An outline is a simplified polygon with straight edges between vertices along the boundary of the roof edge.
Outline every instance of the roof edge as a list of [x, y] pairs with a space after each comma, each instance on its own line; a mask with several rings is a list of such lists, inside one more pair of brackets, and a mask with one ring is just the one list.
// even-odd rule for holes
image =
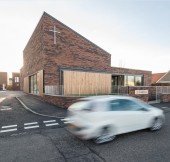
[[37, 26], [35, 26], [33, 31], [26, 44], [23, 50], [23, 54], [30, 41], [34, 33], [40, 22], [42, 20], [45, 13], [44, 11], [43, 13], [39, 19], [38, 23], [35, 25]]
[[111, 66], [111, 68], [116, 68], [129, 70], [142, 71], [150, 73], [152, 73], [152, 71], [148, 70], [137, 69], [129, 68], [121, 67]]
[[92, 44], [101, 50], [110, 55], [112, 55], [110, 53], [105, 50], [94, 43], [80, 34], [71, 28], [61, 22], [62, 21], [57, 20], [57, 19], [46, 12], [44, 10], [43, 15], [44, 16], [45, 15], [51, 18], [59, 23], [63, 26], [65, 27], [76, 34], [77, 35], [79, 36], [88, 42]]

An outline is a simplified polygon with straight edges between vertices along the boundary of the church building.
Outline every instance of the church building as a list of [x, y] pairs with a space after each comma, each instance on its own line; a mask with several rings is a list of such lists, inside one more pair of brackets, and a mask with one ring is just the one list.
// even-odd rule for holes
[[24, 92], [40, 96], [49, 95], [59, 95], [66, 96], [64, 95], [91, 94], [111, 94], [113, 90], [113, 87], [118, 85], [125, 86], [149, 86], [151, 83], [151, 71], [138, 70], [116, 67], [111, 67], [111, 54], [110, 54], [78, 33], [45, 12], [44, 12], [40, 20], [28, 42], [23, 52], [23, 66], [21, 69], [21, 88]]

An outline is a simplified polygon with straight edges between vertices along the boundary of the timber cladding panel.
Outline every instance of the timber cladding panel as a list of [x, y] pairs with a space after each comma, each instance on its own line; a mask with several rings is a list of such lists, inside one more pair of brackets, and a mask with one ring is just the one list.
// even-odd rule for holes
[[43, 80], [43, 70], [42, 70], [38, 71], [38, 72], [34, 74], [24, 78], [24, 86], [23, 84], [24, 89], [23, 89], [25, 93], [30, 93], [30, 77], [34, 75], [37, 75], [37, 83], [38, 89], [38, 93], [41, 97], [43, 94], [43, 83], [44, 85]]
[[24, 83], [23, 88], [24, 92], [29, 93], [29, 77], [25, 77], [24, 79]]
[[110, 94], [111, 92], [111, 74], [99, 73], [91, 72], [87, 72], [69, 71], [64, 71], [63, 74], [63, 81], [64, 91], [64, 95], [70, 95], [75, 94], [73, 95], [86, 94]]
[[43, 79], [44, 81], [43, 76], [43, 70], [40, 70], [37, 74], [37, 81], [39, 93], [40, 96], [44, 95], [43, 94]]

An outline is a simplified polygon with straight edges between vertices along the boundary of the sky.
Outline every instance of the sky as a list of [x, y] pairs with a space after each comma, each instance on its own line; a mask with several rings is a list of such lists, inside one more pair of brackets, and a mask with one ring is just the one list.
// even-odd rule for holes
[[129, 68], [133, 69], [148, 70], [154, 73], [162, 72], [166, 72], [170, 70], [170, 0], [0, 0], [0, 71], [14, 72], [18, 72], [23, 65], [23, 50], [25, 47], [44, 11], [51, 15], [80, 34], [99, 46], [111, 54], [111, 65], [117, 67]]

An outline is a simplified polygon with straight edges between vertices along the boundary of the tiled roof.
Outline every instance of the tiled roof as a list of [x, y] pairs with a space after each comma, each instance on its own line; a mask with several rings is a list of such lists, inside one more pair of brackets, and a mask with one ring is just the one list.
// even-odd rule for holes
[[160, 83], [169, 83], [170, 81], [170, 71], [169, 71], [157, 82]]
[[152, 84], [156, 83], [157, 81], [163, 77], [166, 73], [154, 73], [156, 74], [152, 74]]

